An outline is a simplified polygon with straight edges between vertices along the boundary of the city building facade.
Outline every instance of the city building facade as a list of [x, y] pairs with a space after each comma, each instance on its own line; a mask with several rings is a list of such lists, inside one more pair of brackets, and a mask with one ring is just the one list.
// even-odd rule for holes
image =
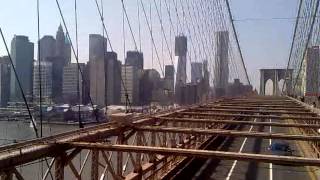
[[219, 97], [225, 95], [225, 92], [228, 85], [229, 75], [229, 47], [229, 35], [228, 31], [219, 31], [215, 33], [215, 39], [216, 45], [215, 54], [216, 54], [215, 58], [215, 62], [214, 79], [215, 95]]
[[187, 37], [183, 36], [177, 36], [175, 39], [175, 55], [178, 56], [178, 61], [176, 77], [175, 88], [175, 92], [176, 102], [179, 104], [183, 103], [182, 102], [182, 98], [183, 96], [181, 90], [182, 92], [182, 87], [186, 85], [187, 74], [186, 71], [186, 62], [187, 44]]
[[144, 66], [144, 62], [143, 53], [138, 51], [128, 51], [126, 56], [125, 63], [128, 66], [133, 66], [137, 67], [137, 68], [142, 70]]
[[[39, 99], [40, 97], [40, 82], [41, 84], [41, 91], [42, 101], [47, 102], [49, 102], [48, 103], [52, 101], [52, 93], [53, 89], [52, 84], [52, 80], [53, 76], [52, 71], [52, 64], [51, 62], [43, 61], [36, 61], [35, 63], [34, 61], [33, 78], [33, 92], [34, 100]], [[40, 73], [39, 70], [39, 65], [40, 67]], [[41, 75], [41, 79], [40, 81], [40, 77]]]
[[191, 65], [191, 82], [193, 83], [197, 83], [201, 82], [201, 81], [203, 77], [203, 70], [202, 72], [203, 64], [200, 62], [192, 62]]
[[[54, 37], [52, 36], [46, 35], [42, 37], [39, 42], [40, 46], [40, 51], [41, 60], [44, 60], [48, 58], [55, 57], [56, 51], [56, 41]], [[38, 61], [40, 58], [40, 57], [38, 57]], [[37, 55], [39, 56], [39, 54]]]
[[140, 93], [139, 95], [140, 90], [139, 87], [140, 87], [139, 82], [140, 84], [139, 77], [141, 72], [142, 71], [137, 68], [139, 67], [133, 66], [123, 65], [121, 69], [121, 75], [123, 82], [123, 84], [121, 84], [121, 103], [127, 105], [129, 105], [129, 103], [132, 105], [139, 105], [140, 101], [139, 100]]
[[[76, 63], [71, 63], [63, 68], [63, 86], [62, 90], [63, 94], [64, 102], [72, 104], [83, 104], [84, 89], [81, 73], [80, 75], [78, 64]], [[85, 63], [79, 63], [79, 65], [82, 71], [84, 71], [85, 67]]]
[[5, 57], [0, 57], [0, 107], [6, 107], [9, 101], [10, 93], [10, 70], [11, 66], [10, 65], [10, 61], [8, 56], [3, 56]]
[[11, 43], [11, 57], [18, 76], [19, 77], [16, 77], [12, 68], [11, 66], [10, 95], [10, 101], [19, 102], [23, 101], [22, 96], [17, 79], [18, 78], [24, 93], [28, 99], [32, 99], [33, 93], [33, 73], [34, 51], [34, 43], [30, 42], [28, 37], [26, 36], [15, 35]]
[[65, 62], [63, 63], [66, 65], [70, 63], [71, 63], [71, 46], [69, 42], [68, 38], [66, 38], [65, 34], [61, 25], [61, 23], [56, 34], [56, 41], [55, 56], [58, 57], [63, 58]]
[[107, 39], [102, 36], [98, 34], [90, 34], [89, 37], [89, 58], [90, 66], [89, 64], [90, 70], [89, 69], [90, 75], [90, 95], [94, 104], [99, 106], [100, 107], [105, 107], [107, 104], [107, 74], [108, 64], [106, 60], [107, 44]]

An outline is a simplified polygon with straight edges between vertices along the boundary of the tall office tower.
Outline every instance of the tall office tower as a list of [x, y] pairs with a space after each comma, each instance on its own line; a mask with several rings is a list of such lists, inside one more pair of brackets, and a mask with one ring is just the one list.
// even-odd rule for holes
[[[40, 52], [41, 60], [45, 60], [47, 58], [55, 57], [56, 53], [56, 41], [53, 36], [43, 36], [40, 40]], [[40, 59], [38, 56], [38, 60]]]
[[150, 105], [151, 102], [156, 102], [154, 101], [160, 102], [157, 100], [161, 99], [160, 94], [156, 92], [160, 91], [158, 90], [163, 90], [161, 80], [160, 75], [158, 71], [154, 69], [144, 69], [141, 75], [140, 82], [139, 94], [140, 104], [143, 105]]
[[65, 47], [65, 56], [64, 56], [66, 60], [66, 64], [70, 64], [71, 62], [71, 45], [68, 39], [67, 38], [66, 36]]
[[8, 57], [9, 56], [3, 56], [5, 57], [0, 57], [0, 107], [6, 107], [9, 101], [10, 93], [10, 61]]
[[90, 76], [90, 95], [94, 104], [98, 105], [100, 107], [105, 107], [107, 104], [106, 99], [107, 95], [106, 91], [107, 87], [107, 63], [106, 59], [107, 43], [107, 39], [100, 35], [96, 34], [90, 34], [89, 37], [89, 48]]
[[166, 65], [165, 68], [165, 78], [170, 78], [171, 79], [172, 78], [173, 80], [174, 76], [174, 65]]
[[[121, 86], [121, 103], [124, 104], [130, 103], [133, 105], [139, 105], [140, 101], [139, 100], [139, 91], [140, 93], [139, 86], [139, 82], [140, 84], [139, 77], [141, 70], [137, 68], [139, 67], [133, 66], [123, 65], [121, 69], [122, 69], [122, 71], [121, 76], [124, 83], [124, 87], [122, 83]], [[127, 100], [128, 97], [129, 103]]]
[[[32, 98], [33, 92], [32, 93], [33, 87], [33, 72], [34, 50], [34, 43], [30, 42], [27, 36], [21, 36], [15, 35], [11, 43], [11, 55], [13, 63], [14, 66], [17, 72], [17, 75], [20, 82], [23, 90], [27, 98]], [[15, 75], [11, 66], [10, 95], [10, 101], [14, 101], [15, 102], [19, 101], [23, 101], [21, 92]]]
[[136, 66], [137, 68], [142, 70], [143, 69], [144, 61], [143, 57], [143, 53], [138, 51], [128, 51], [127, 54], [127, 56], [125, 60], [125, 65], [130, 66]]
[[223, 96], [225, 93], [226, 88], [228, 84], [229, 74], [229, 65], [228, 67], [229, 55], [228, 51], [229, 45], [229, 35], [228, 31], [219, 31], [215, 33], [216, 37], [216, 46], [215, 53], [216, 51], [215, 69], [215, 73], [214, 71], [215, 77], [215, 83], [216, 95], [219, 96]]
[[121, 83], [122, 85], [121, 80], [122, 66], [122, 62], [118, 60], [116, 64], [115, 70], [114, 83], [115, 81], [114, 89], [116, 94], [115, 97], [115, 104], [121, 104]]
[[168, 90], [170, 93], [174, 93], [174, 66], [172, 65], [166, 65], [165, 68], [164, 88]]
[[52, 98], [52, 63], [50, 62], [44, 61], [40, 61], [41, 70], [40, 73], [41, 77], [41, 81], [40, 82], [39, 70], [39, 61], [35, 61], [37, 62], [34, 62], [33, 79], [33, 88], [34, 98], [39, 99], [40, 97], [40, 84], [41, 82], [41, 89], [42, 101], [49, 102], [51, 102]]
[[306, 66], [306, 91], [305, 95], [308, 96], [318, 96], [320, 95], [319, 93], [320, 79], [319, 81], [320, 75], [320, 53], [319, 46], [314, 46], [307, 49]]
[[44, 61], [53, 63], [52, 64], [52, 98], [53, 102], [58, 103], [62, 103], [63, 101], [62, 91], [63, 75], [63, 69], [65, 66], [65, 59], [61, 57], [56, 57], [56, 56], [54, 57], [47, 57]]
[[203, 72], [204, 70], [203, 77], [203, 92], [207, 94], [209, 90], [210, 86], [209, 78], [210, 79], [208, 68], [208, 62], [209, 61], [205, 60], [203, 62]]
[[61, 24], [60, 25], [56, 34], [56, 51], [55, 56], [58, 57], [62, 57], [65, 61], [65, 65], [71, 63], [71, 49], [70, 44], [67, 38], [66, 38], [62, 27]]
[[186, 71], [186, 62], [187, 44], [187, 37], [183, 36], [177, 36], [175, 39], [175, 55], [178, 56], [178, 61], [176, 77], [175, 92], [176, 102], [180, 104], [181, 104], [182, 100], [182, 95], [181, 90], [182, 92], [182, 87], [186, 84], [186, 80], [187, 76]]
[[191, 82], [194, 83], [200, 83], [201, 79], [202, 81], [203, 76], [202, 73], [203, 75], [202, 67], [203, 69], [202, 65], [203, 66], [201, 62], [192, 62], [191, 65]]
[[106, 77], [107, 83], [106, 89], [107, 93], [106, 102], [108, 105], [115, 105], [120, 103], [120, 86], [121, 80], [119, 77], [121, 76], [121, 72], [120, 71], [121, 67], [119, 67], [119, 63], [117, 59], [117, 54], [114, 52], [107, 52], [105, 57], [107, 62], [107, 70], [106, 74], [107, 78]]
[[[64, 101], [68, 103], [74, 104], [78, 104], [80, 100], [81, 104], [83, 101], [83, 92], [84, 92], [83, 88], [84, 88], [81, 74], [80, 74], [77, 63], [70, 63], [70, 64], [64, 67], [63, 72], [63, 93]], [[82, 71], [84, 71], [85, 67], [85, 64], [83, 63], [79, 63], [79, 65]], [[78, 99], [78, 87], [79, 89], [79, 98], [81, 99]], [[78, 85], [78, 81], [79, 79], [79, 83]]]

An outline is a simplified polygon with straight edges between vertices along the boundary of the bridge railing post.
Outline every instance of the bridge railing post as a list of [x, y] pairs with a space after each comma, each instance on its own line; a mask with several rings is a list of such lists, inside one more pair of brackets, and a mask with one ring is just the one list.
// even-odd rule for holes
[[96, 150], [92, 150], [92, 155], [91, 170], [91, 180], [98, 180], [99, 178], [99, 151], [95, 149]]
[[64, 174], [65, 162], [66, 156], [64, 153], [60, 155], [61, 156], [56, 157], [55, 164], [55, 180], [64, 180]]
[[[118, 151], [117, 154], [117, 175], [120, 177], [122, 177], [123, 160], [123, 153], [120, 151]], [[123, 144], [124, 142], [124, 135], [122, 132], [118, 137], [117, 143], [119, 144]]]
[[[142, 179], [142, 171], [141, 160], [142, 154], [140, 153], [136, 153], [136, 160], [134, 170], [135, 173], [139, 174], [139, 175], [138, 179]], [[137, 146], [143, 146], [142, 137], [142, 132], [137, 132], [137, 143], [136, 141]]]

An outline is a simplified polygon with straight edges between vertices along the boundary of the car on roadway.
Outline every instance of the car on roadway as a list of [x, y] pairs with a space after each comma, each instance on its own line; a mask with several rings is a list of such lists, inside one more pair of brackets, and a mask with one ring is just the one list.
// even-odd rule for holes
[[291, 156], [293, 155], [293, 151], [294, 151], [290, 146], [288, 142], [282, 141], [273, 141], [269, 147], [268, 148], [268, 149], [271, 153], [272, 155], [287, 156]]

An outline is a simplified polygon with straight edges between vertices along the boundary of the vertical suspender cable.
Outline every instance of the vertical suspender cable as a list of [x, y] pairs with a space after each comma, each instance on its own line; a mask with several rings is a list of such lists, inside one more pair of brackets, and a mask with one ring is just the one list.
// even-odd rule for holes
[[[114, 51], [112, 45], [107, 29], [105, 23], [104, 23], [102, 14], [100, 10], [99, 5], [97, 0], [93, 0], [95, 4], [101, 21], [103, 25], [103, 29], [104, 29], [107, 40], [110, 47], [110, 50], [113, 52]], [[118, 65], [116, 69], [118, 70], [120, 77], [121, 83], [125, 92], [126, 96], [126, 102], [127, 102], [130, 109], [132, 109], [130, 101], [128, 98], [127, 93], [128, 95], [127, 90], [125, 84], [121, 75], [121, 70], [119, 66]]]
[[[82, 97], [80, 97], [80, 83], [84, 80], [82, 78], [81, 81], [80, 80], [80, 66], [78, 66], [77, 79], [77, 89], [78, 107], [78, 116], [79, 128], [83, 128], [84, 126], [82, 122], [81, 115], [81, 110], [80, 106], [82, 102], [82, 100], [81, 102]], [[76, 44], [76, 57], [78, 60], [79, 56], [79, 52], [78, 35], [78, 21], [77, 4], [77, 0], [74, 0], [74, 4], [75, 22], [75, 26]], [[83, 88], [82, 89], [83, 91]]]
[[[122, 8], [122, 29], [123, 33], [122, 31], [123, 35], [123, 59], [125, 65], [126, 63], [125, 60], [126, 56], [126, 41], [125, 36], [126, 38], [125, 23], [125, 15], [124, 8]], [[125, 103], [125, 107], [127, 113], [128, 111], [128, 100], [129, 98], [127, 93], [125, 93], [125, 99], [126, 97]], [[124, 73], [125, 79], [126, 81], [126, 65], [125, 66]], [[122, 77], [122, 72], [121, 75]]]
[[[40, 33], [40, 13], [39, 0], [37, 0], [37, 32], [38, 48], [38, 64], [39, 88], [39, 109], [40, 127], [40, 137], [44, 136], [43, 135], [43, 131], [42, 112], [42, 89], [41, 66], [42, 66], [41, 61], [41, 54], [40, 49], [41, 51]], [[41, 176], [43, 176], [43, 166], [42, 162], [40, 163], [41, 169]]]
[[312, 34], [314, 26], [315, 20], [317, 16], [317, 12], [319, 7], [319, 2], [320, 0], [317, 0], [315, 9], [314, 13], [312, 17], [312, 21], [310, 31], [308, 33], [307, 41], [304, 48], [301, 62], [300, 63], [298, 73], [295, 79], [295, 83], [294, 84], [293, 89], [294, 91], [297, 84], [298, 79], [300, 75], [302, 67], [304, 57], [305, 57], [309, 43], [312, 36]]
[[[152, 11], [151, 2], [150, 4], [149, 10], [150, 22], [150, 35], [151, 49], [151, 59], [152, 67], [151, 67], [153, 70], [154, 53], [153, 49], [154, 51], [154, 49], [152, 45], [153, 28], [152, 25], [153, 27], [152, 22]], [[161, 62], [160, 65], [161, 67]]]
[[[60, 4], [58, 0], [55, 0], [57, 6], [59, 11], [59, 14], [62, 20], [64, 27], [66, 30], [66, 35], [68, 40], [69, 40], [71, 47], [71, 49], [75, 57], [78, 68], [81, 75], [81, 78], [84, 79], [83, 77], [84, 77], [82, 69], [80, 67], [79, 61], [77, 55], [76, 57], [76, 52], [72, 42], [71, 39], [68, 28], [67, 27], [63, 14], [61, 9]], [[92, 99], [89, 93], [89, 100], [92, 107], [93, 108], [95, 117], [97, 122], [99, 122], [97, 111], [98, 110], [94, 107]]]
[[[302, 4], [302, 0], [300, 0], [299, 3], [298, 13], [297, 16], [295, 25], [293, 34], [293, 38], [291, 44], [289, 55], [289, 57], [286, 70], [285, 75], [284, 83], [283, 83], [281, 92], [283, 93], [285, 84], [286, 84], [288, 72], [290, 64], [292, 57], [293, 47], [295, 43], [295, 40], [296, 36], [299, 22]], [[293, 79], [289, 80], [292, 81], [292, 80]]]
[[137, 13], [138, 17], [138, 25], [139, 39], [139, 50], [141, 53], [141, 30], [140, 15], [140, 11], [139, 0], [136, 1], [137, 5], [137, 9], [138, 15]]
[[230, 7], [229, 2], [229, 0], [226, 0], [226, 3], [228, 11], [229, 18], [232, 26], [233, 33], [235, 37], [236, 42], [239, 53], [240, 54], [241, 62], [245, 71], [245, 75], [247, 79], [249, 85], [251, 85], [249, 77], [247, 71], [244, 61], [242, 53], [239, 42], [237, 34], [234, 23]]
[[[106, 54], [107, 48], [105, 42], [105, 35], [103, 26], [104, 20], [104, 10], [103, 1], [101, 0], [100, 2], [101, 6], [102, 22], [102, 28], [103, 44], [103, 61], [105, 62], [106, 60]], [[106, 118], [107, 118], [108, 100], [108, 83], [106, 83], [107, 95], [105, 97], [105, 114]], [[107, 63], [107, 70], [109, 67], [109, 59], [106, 63]], [[107, 73], [107, 82], [108, 80], [108, 76], [109, 76]], [[108, 71], [109, 70], [105, 71], [108, 72]]]
[[40, 15], [39, 0], [37, 0], [37, 28], [38, 46], [38, 63], [39, 83], [39, 108], [40, 126], [40, 137], [44, 136], [43, 135], [43, 131], [42, 120], [43, 120], [42, 113], [42, 86], [41, 69], [41, 65], [42, 67], [41, 60], [41, 55], [40, 48], [41, 50], [40, 35]]

